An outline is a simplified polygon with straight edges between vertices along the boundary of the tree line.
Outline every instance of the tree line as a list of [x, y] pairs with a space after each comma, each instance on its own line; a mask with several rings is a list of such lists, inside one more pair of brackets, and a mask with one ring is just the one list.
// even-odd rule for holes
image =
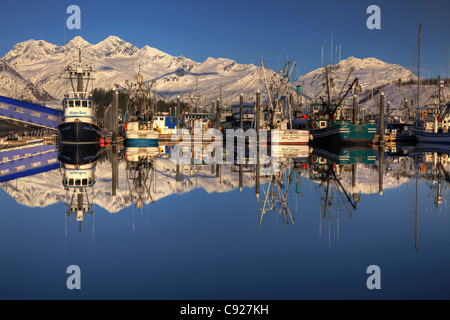
[[[97, 107], [97, 117], [103, 118], [105, 112], [112, 103], [114, 89], [105, 90], [104, 88], [95, 88], [92, 92], [92, 99], [95, 103]], [[148, 99], [148, 105], [153, 106], [153, 110], [158, 113], [161, 112], [166, 112], [168, 113], [172, 112], [172, 115], [175, 115], [175, 108], [177, 105], [177, 103], [172, 101], [170, 102], [161, 99], [155, 100]], [[119, 91], [119, 114], [124, 115], [126, 114], [129, 98], [127, 93]], [[187, 103], [181, 102], [181, 109], [183, 110], [187, 107]]]

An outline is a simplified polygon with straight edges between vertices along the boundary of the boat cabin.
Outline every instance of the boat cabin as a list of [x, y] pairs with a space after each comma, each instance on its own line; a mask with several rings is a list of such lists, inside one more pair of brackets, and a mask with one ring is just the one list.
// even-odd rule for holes
[[96, 110], [94, 101], [85, 97], [87, 96], [87, 93], [73, 93], [70, 95], [66, 95], [63, 101], [63, 107], [64, 113], [63, 118], [63, 122], [72, 122], [77, 120], [89, 123], [93, 123], [95, 118], [95, 112]]

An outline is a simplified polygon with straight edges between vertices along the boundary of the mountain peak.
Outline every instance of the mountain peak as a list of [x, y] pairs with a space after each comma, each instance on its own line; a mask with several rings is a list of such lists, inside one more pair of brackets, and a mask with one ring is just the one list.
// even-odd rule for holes
[[65, 47], [72, 48], [76, 48], [80, 49], [91, 45], [90, 43], [85, 40], [80, 36], [77, 36], [75, 37], [67, 43]]
[[110, 57], [118, 55], [131, 56], [135, 54], [139, 50], [135, 46], [121, 39], [116, 36], [111, 36], [100, 42], [95, 45], [95, 50], [98, 54], [100, 56], [106, 57]]

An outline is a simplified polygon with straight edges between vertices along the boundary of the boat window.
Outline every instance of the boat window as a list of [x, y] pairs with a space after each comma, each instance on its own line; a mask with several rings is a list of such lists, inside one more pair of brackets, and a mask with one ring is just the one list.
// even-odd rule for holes
[[88, 101], [88, 108], [92, 108], [92, 102], [90, 101]]
[[82, 107], [86, 107], [85, 108], [87, 107], [87, 102], [88, 101], [84, 100], [82, 102]]
[[74, 107], [74, 101], [72, 100], [67, 101], [69, 102], [69, 107]]
[[81, 181], [82, 180], [79, 179], [75, 180], [75, 184], [76, 186], [80, 186], [81, 185]]
[[85, 186], [89, 185], [88, 184], [88, 180], [87, 179], [83, 179], [82, 181], [82, 185]]
[[89, 185], [92, 184], [92, 178], [89, 178], [89, 182], [88, 183]]
[[68, 185], [73, 186], [74, 184], [74, 179], [69, 179], [69, 181]]
[[80, 102], [82, 101], [76, 100], [75, 103], [75, 107], [80, 107]]

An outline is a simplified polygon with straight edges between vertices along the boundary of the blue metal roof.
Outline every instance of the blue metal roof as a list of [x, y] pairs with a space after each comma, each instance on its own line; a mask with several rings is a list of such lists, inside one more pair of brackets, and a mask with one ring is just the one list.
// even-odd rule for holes
[[0, 116], [6, 118], [31, 124], [37, 126], [56, 129], [61, 122], [61, 118], [63, 114], [63, 111], [34, 104], [2, 96], [0, 96]]
[[60, 168], [60, 163], [57, 158], [58, 150], [55, 145], [41, 145], [37, 146], [32, 146], [8, 149], [0, 151], [0, 182], [8, 181], [56, 169]]
[[19, 100], [14, 99], [3, 96], [0, 96], [0, 103], [4, 103], [31, 110], [59, 117], [63, 115], [63, 111], [31, 103], [26, 102]]

